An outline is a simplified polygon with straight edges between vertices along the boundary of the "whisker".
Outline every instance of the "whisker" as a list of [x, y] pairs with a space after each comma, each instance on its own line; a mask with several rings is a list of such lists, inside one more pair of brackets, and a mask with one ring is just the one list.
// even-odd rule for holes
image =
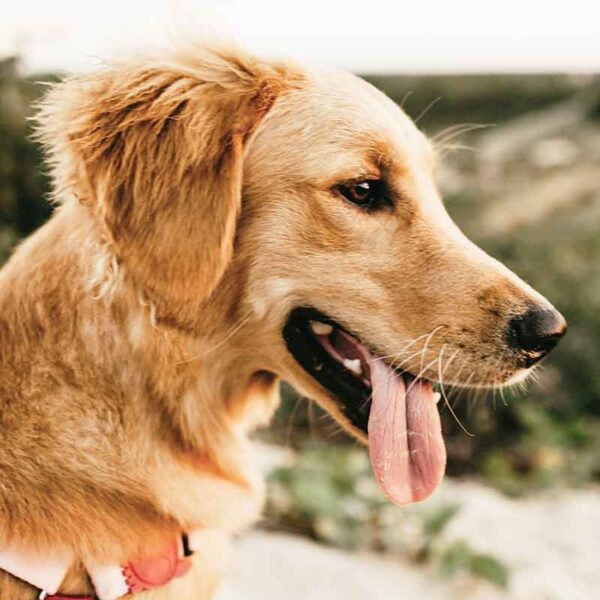
[[429, 103], [413, 121], [416, 126], [422, 118], [441, 100], [442, 100], [442, 96], [438, 96]]
[[424, 369], [422, 369], [411, 383], [409, 386], [406, 391], [408, 395], [408, 393], [414, 386], [424, 373], [432, 366], [437, 362], [438, 362], [438, 358], [436, 356], [436, 358], [427, 365], [426, 365]]
[[421, 355], [423, 355], [423, 350], [419, 350], [411, 354], [402, 360], [398, 362], [399, 361], [392, 361], [392, 365], [390, 366], [396, 370], [400, 370], [415, 357]]
[[[371, 360], [390, 359], [393, 359], [408, 351], [412, 346], [420, 340], [431, 335], [432, 332], [428, 332], [411, 340], [412, 341], [407, 342], [403, 349], [395, 353], [375, 357]], [[411, 355], [411, 357], [418, 354], [422, 351], [420, 350]], [[439, 326], [435, 329], [437, 329], [443, 326]], [[371, 362], [373, 361], [366, 361]]]
[[458, 417], [453, 409], [451, 404], [448, 399], [444, 389], [443, 382], [442, 359], [443, 352], [445, 346], [442, 346], [439, 357], [438, 366], [438, 376], [440, 384], [440, 392], [448, 409], [455, 420], [464, 433], [471, 437], [475, 435], [467, 430]]
[[497, 386], [498, 391], [499, 389], [500, 396], [504, 406], [507, 407], [508, 407], [508, 403], [505, 396], [504, 391], [505, 393], [505, 386], [501, 386]]
[[430, 138], [433, 142], [449, 133], [466, 127], [470, 127], [474, 125], [479, 125], [476, 123], [468, 122], [466, 123], [455, 124], [445, 128], [434, 135]]
[[475, 152], [479, 151], [479, 148], [463, 144], [458, 143], [456, 144], [445, 144], [439, 148], [439, 158], [443, 158], [449, 154], [449, 152], [459, 150], [466, 150], [470, 151]]
[[432, 337], [438, 329], [434, 329], [427, 338], [424, 345], [421, 353], [420, 368], [420, 373], [423, 373], [423, 366], [427, 352], [428, 346], [430, 342]]
[[219, 348], [225, 343], [238, 331], [248, 322], [251, 316], [252, 315], [248, 314], [229, 330], [225, 337], [218, 342], [213, 346], [207, 350], [195, 356], [179, 361], [175, 363], [177, 366], [199, 360], [205, 357], [213, 352]]
[[[460, 352], [460, 348], [457, 348], [455, 351], [447, 361], [442, 373], [444, 376], [448, 368], [453, 361]], [[442, 351], [443, 349], [444, 345], [443, 347], [442, 345]]]
[[285, 447], [291, 447], [291, 442], [292, 434], [294, 427], [294, 419], [297, 413], [298, 409], [300, 405], [303, 400], [303, 398], [299, 396], [296, 400], [294, 407], [291, 412], [289, 418], [288, 416], [288, 421], [286, 430], [285, 443]]
[[492, 124], [468, 123], [463, 124], [450, 127], [437, 134], [431, 138], [433, 145], [437, 147], [442, 144], [446, 143], [455, 138], [461, 135], [463, 135], [472, 131], [489, 128], [495, 126]]
[[406, 92], [402, 99], [400, 103], [400, 108], [404, 110], [404, 106], [409, 97], [414, 93], [413, 90], [410, 90]]

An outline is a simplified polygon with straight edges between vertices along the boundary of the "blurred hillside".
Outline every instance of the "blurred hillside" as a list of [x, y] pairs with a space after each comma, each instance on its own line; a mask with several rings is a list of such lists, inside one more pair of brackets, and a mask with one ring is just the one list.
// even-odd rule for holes
[[[490, 76], [366, 77], [400, 103], [435, 140], [440, 154], [439, 179], [450, 212], [468, 235], [550, 298], [569, 319], [569, 334], [525, 391], [482, 394], [456, 393], [455, 411], [474, 437], [467, 437], [442, 407], [451, 475], [478, 472], [509, 492], [518, 492], [529, 483], [547, 484], [555, 481], [582, 482], [600, 478], [600, 288], [600, 81], [597, 77], [533, 76]], [[29, 139], [31, 106], [45, 88], [36, 80], [53, 81], [56, 77], [20, 78], [17, 59], [0, 61], [0, 262], [4, 261], [17, 241], [41, 224], [51, 212], [44, 198], [49, 190], [37, 146]], [[330, 438], [341, 443], [348, 442], [316, 408], [298, 402], [292, 391], [285, 387], [285, 400], [270, 438], [303, 447], [308, 438]], [[468, 131], [472, 123], [486, 126]]]
[[[31, 113], [31, 104], [42, 95], [44, 86], [31, 80], [20, 78], [18, 74], [18, 60], [14, 58], [0, 60], [0, 263], [5, 260], [10, 248], [19, 238], [35, 229], [47, 219], [51, 210], [45, 199], [48, 188], [48, 180], [41, 166], [41, 155], [39, 149], [29, 138], [30, 130], [27, 118]], [[44, 81], [51, 81], [53, 77], [44, 77]]]

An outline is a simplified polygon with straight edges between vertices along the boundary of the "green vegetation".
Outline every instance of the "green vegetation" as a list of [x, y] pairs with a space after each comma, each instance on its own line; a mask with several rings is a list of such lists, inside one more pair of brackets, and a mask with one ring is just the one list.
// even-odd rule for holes
[[459, 506], [439, 500], [402, 509], [392, 506], [384, 497], [372, 477], [367, 456], [361, 449], [308, 444], [292, 463], [273, 472], [270, 479], [267, 513], [269, 522], [277, 527], [303, 534], [325, 543], [349, 549], [394, 553], [414, 562], [431, 568], [446, 576], [464, 573], [486, 580], [495, 585], [506, 587], [509, 576], [506, 567], [493, 556], [477, 552], [464, 541], [448, 541], [444, 535], [447, 527], [459, 510]]
[[507, 569], [501, 562], [491, 555], [473, 551], [466, 542], [462, 541], [454, 544], [445, 549], [440, 558], [441, 568], [442, 573], [446, 575], [454, 575], [461, 572], [465, 572], [471, 575], [488, 581], [499, 587], [506, 588], [509, 582], [509, 574]]

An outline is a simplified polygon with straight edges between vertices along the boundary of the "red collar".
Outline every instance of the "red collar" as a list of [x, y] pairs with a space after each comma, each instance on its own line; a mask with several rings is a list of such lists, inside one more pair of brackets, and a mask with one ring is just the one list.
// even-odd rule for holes
[[[11, 550], [3, 552], [8, 558], [3, 564], [0, 559], [0, 568], [37, 587], [43, 586], [39, 598], [47, 600], [116, 600], [125, 595], [160, 588], [176, 578], [184, 576], [191, 568], [192, 545], [187, 535], [183, 534], [179, 539], [175, 539], [169, 544], [148, 556], [130, 561], [122, 566], [86, 565], [87, 571], [95, 589], [95, 595], [83, 595], [75, 596], [56, 593], [62, 578], [47, 579], [48, 584], [43, 583], [36, 577], [45, 566], [40, 555]], [[65, 564], [63, 577], [70, 565], [73, 562]], [[10, 564], [16, 564], [18, 568], [10, 569]]]
[[39, 600], [97, 600], [96, 596], [64, 596], [61, 594], [53, 594], [50, 596], [43, 591], [39, 596]]
[[38, 600], [99, 600], [94, 596], [65, 596], [62, 594], [53, 594], [50, 596], [45, 592], [41, 592], [39, 596]]

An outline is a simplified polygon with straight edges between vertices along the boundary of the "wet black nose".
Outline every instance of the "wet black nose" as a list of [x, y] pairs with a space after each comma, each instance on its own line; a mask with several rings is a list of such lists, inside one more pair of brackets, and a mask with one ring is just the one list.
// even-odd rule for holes
[[513, 317], [509, 323], [508, 339], [511, 346], [525, 354], [527, 367], [533, 365], [550, 352], [566, 332], [567, 326], [565, 319], [559, 312], [551, 308], [541, 308], [537, 307], [529, 309], [526, 313]]

